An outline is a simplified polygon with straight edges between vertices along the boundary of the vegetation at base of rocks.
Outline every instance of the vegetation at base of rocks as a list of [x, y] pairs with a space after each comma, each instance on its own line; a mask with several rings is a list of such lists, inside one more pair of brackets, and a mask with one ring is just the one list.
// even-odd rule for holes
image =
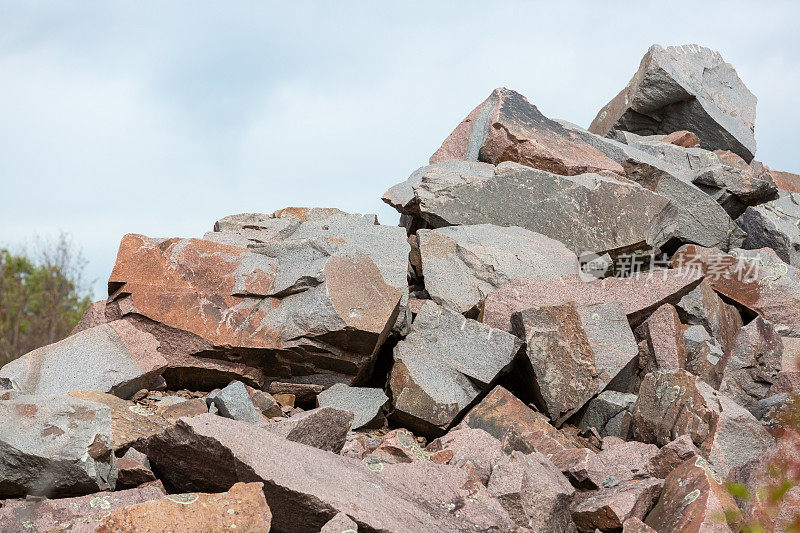
[[65, 338], [70, 332], [91, 302], [88, 286], [83, 280], [83, 272], [86, 262], [80, 251], [76, 249], [68, 236], [62, 233], [55, 239], [40, 238], [36, 240], [31, 252], [24, 250], [16, 252], [0, 248], [0, 366], [32, 350]]

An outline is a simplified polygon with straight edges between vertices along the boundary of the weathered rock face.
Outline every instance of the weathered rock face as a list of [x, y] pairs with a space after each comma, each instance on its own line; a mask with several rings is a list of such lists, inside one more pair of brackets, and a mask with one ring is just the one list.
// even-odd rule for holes
[[352, 245], [372, 259], [386, 283], [399, 290], [401, 294], [400, 312], [395, 328], [401, 331], [406, 325], [406, 307], [408, 295], [407, 271], [410, 247], [402, 227], [380, 225], [375, 215], [350, 214], [337, 209], [290, 207], [269, 214], [258, 214], [252, 213], [227, 216], [215, 223], [213, 232], [206, 233], [203, 239], [257, 250], [273, 243], [298, 240], [325, 238]]
[[557, 427], [579, 409], [601, 389], [594, 354], [574, 303], [546, 307], [531, 308], [515, 313], [511, 318], [513, 331], [526, 342], [526, 355], [533, 371], [532, 384], [544, 410]]
[[[497, 386], [478, 404], [467, 413], [461, 423], [465, 427], [483, 430], [499, 440], [506, 442], [511, 438], [540, 433], [559, 448], [574, 447], [578, 446], [575, 442], [550, 424], [546, 416], [529, 407], [503, 387]], [[536, 450], [542, 453], [551, 453], [548, 451]]]
[[669, 304], [665, 304], [660, 307], [637, 328], [637, 333], [646, 343], [648, 357], [646, 361], [640, 361], [640, 365], [648, 372], [656, 370], [674, 370], [685, 368], [687, 357], [682, 325], [675, 307]]
[[[319, 373], [339, 374], [353, 378], [371, 365], [373, 356], [395, 322], [401, 293], [385, 282], [374, 262], [355, 247], [324, 238], [274, 243], [261, 248], [255, 253], [244, 248], [195, 239], [153, 239], [128, 234], [122, 241], [116, 264], [109, 281], [111, 298], [122, 315], [138, 314], [195, 339], [194, 351], [186, 342], [166, 343], [167, 359], [173, 358], [169, 348], [177, 347], [176, 367], [183, 365], [182, 357], [197, 355], [194, 359], [225, 358], [257, 368], [266, 376], [286, 377]], [[228, 377], [224, 372], [215, 372], [218, 380]]]
[[142, 444], [147, 438], [162, 431], [168, 425], [168, 421], [161, 416], [146, 409], [132, 402], [123, 400], [115, 396], [97, 391], [70, 391], [69, 396], [82, 400], [107, 406], [111, 411], [111, 434], [115, 453], [120, 455], [133, 446]]
[[644, 57], [637, 72], [629, 84], [598, 113], [588, 130], [601, 136], [618, 129], [644, 135], [668, 134], [681, 130], [689, 130], [697, 135], [703, 148], [710, 150], [720, 149], [733, 151], [747, 161], [752, 160], [756, 149], [754, 130], [756, 99], [739, 78], [731, 65], [724, 62], [719, 53], [696, 45], [663, 48], [654, 44]]
[[531, 528], [538, 532], [563, 532], [576, 531], [569, 514], [569, 506], [575, 490], [557, 468], [544, 456], [537, 452], [525, 455], [519, 452], [513, 452], [508, 462], [497, 466], [493, 471], [488, 486], [489, 492], [498, 499], [518, 526]]
[[126, 321], [118, 320], [81, 331], [61, 341], [35, 350], [13, 361], [0, 369], [0, 378], [11, 379], [12, 387], [26, 394], [63, 394], [73, 390], [98, 390], [126, 398], [143, 388], [150, 387], [168, 363], [158, 352], [159, 343], [152, 335], [138, 330]]
[[710, 461], [720, 475], [726, 476], [731, 470], [758, 456], [772, 444], [773, 440], [752, 414], [727, 397], [718, 393], [708, 385], [684, 370], [671, 371], [656, 371], [644, 377], [633, 412], [632, 437], [638, 440], [664, 446], [681, 435], [690, 435], [694, 444], [700, 448], [702, 455]]
[[21, 497], [27, 494], [54, 497], [86, 494], [115, 488], [117, 468], [112, 445], [110, 409], [106, 406], [65, 396], [41, 396], [19, 395], [15, 399], [0, 401], [0, 465], [0, 497]]
[[623, 278], [611, 278], [586, 282], [579, 276], [565, 276], [546, 282], [538, 282], [522, 278], [517, 278], [495, 291], [487, 295], [479, 319], [487, 325], [509, 332], [511, 328], [510, 318], [513, 313], [530, 307], [551, 305], [573, 300], [579, 307], [610, 302], [619, 302], [622, 306], [623, 311], [631, 322], [637, 323], [664, 303], [677, 303], [680, 298], [697, 286], [703, 278], [699, 271], [679, 271], [675, 269], [639, 273]]
[[157, 481], [154, 474], [153, 475], [147, 456], [131, 447], [123, 456], [117, 459], [118, 473], [118, 477], [116, 485], [116, 490], [135, 488], [148, 483]]
[[672, 266], [684, 271], [693, 270], [705, 274], [706, 280], [717, 293], [745, 307], [772, 323], [779, 334], [791, 336], [800, 335], [800, 276], [797, 269], [783, 262], [768, 248], [753, 251], [733, 250], [728, 254], [692, 245], [687, 245], [678, 250], [672, 260]]
[[414, 196], [409, 213], [423, 221], [425, 226], [435, 228], [446, 226], [490, 223], [501, 226], [518, 226], [562, 242], [575, 253], [595, 252], [601, 255], [606, 252], [618, 253], [641, 247], [660, 245], [671, 236], [666, 234], [668, 199], [628, 181], [598, 174], [582, 174], [574, 176], [561, 176], [507, 162], [493, 168], [493, 172], [482, 166], [477, 173], [450, 170], [448, 166], [435, 166], [423, 174], [413, 188]]
[[[677, 531], [717, 531], [722, 532], [737, 531], [741, 521], [741, 514], [730, 494], [705, 460], [698, 458], [687, 460], [669, 474], [665, 480], [663, 492], [655, 506], [645, 519], [645, 523], [659, 533], [669, 533]], [[728, 524], [724, 523], [727, 517]]]
[[32, 531], [55, 531], [92, 530], [93, 526], [112, 510], [162, 498], [165, 493], [160, 484], [153, 484], [128, 490], [121, 490], [68, 498], [36, 500], [6, 500], [0, 508], [0, 530], [9, 533], [24, 533]]
[[748, 234], [742, 246], [746, 249], [772, 248], [781, 260], [795, 267], [800, 266], [800, 209], [800, 193], [781, 191], [778, 198], [758, 206], [750, 207], [737, 219], [737, 223]]
[[498, 88], [457, 127], [430, 158], [431, 164], [453, 159], [480, 161], [496, 165], [507, 160], [560, 175], [572, 175], [606, 170], [622, 174], [621, 167], [554, 121], [547, 118], [521, 94], [504, 88]]
[[418, 235], [425, 289], [437, 303], [461, 313], [472, 311], [487, 294], [516, 277], [523, 277], [543, 282], [563, 275], [578, 273], [579, 267], [577, 256], [558, 241], [519, 227], [503, 227], [490, 224], [453, 226], [430, 230], [419, 230]]
[[[264, 483], [264, 494], [273, 516], [274, 531], [316, 532], [340, 511], [346, 514], [362, 527], [390, 532], [413, 531], [449, 532], [470, 529], [470, 525], [441, 505], [408, 495], [393, 485], [389, 479], [371, 471], [361, 463], [320, 450], [284, 440], [258, 427], [208, 414], [179, 421], [177, 425], [152, 438], [148, 447], [148, 456], [155, 469], [180, 490], [217, 492], [228, 489], [239, 481], [259, 481]], [[312, 464], [313, 468], [301, 467]]]
[[712, 284], [704, 280], [703, 282], [680, 300], [676, 307], [683, 323], [702, 325], [718, 342], [724, 350], [734, 340], [743, 324], [741, 315], [736, 307], [723, 301], [713, 289]]
[[722, 378], [719, 390], [750, 411], [759, 400], [763, 400], [770, 395], [771, 386], [781, 369], [783, 350], [783, 343], [772, 325], [760, 316], [741, 329], [735, 340], [726, 352], [720, 363]]
[[150, 531], [165, 530], [177, 532], [208, 531], [252, 531], [269, 532], [272, 517], [262, 490], [262, 483], [236, 483], [228, 491], [217, 494], [190, 493], [184, 494], [171, 494], [162, 498], [113, 509], [97, 522], [84, 529], [86, 531]]
[[616, 486], [579, 494], [572, 506], [571, 514], [579, 532], [593, 533], [597, 530], [604, 531], [618, 531], [626, 520], [630, 518], [643, 519], [657, 501], [661, 491], [662, 481], [649, 479], [621, 483]]
[[[667, 143], [657, 141], [657, 149], [675, 157], [667, 158], [664, 154], [646, 150], [651, 144], [625, 143], [595, 135], [577, 126], [564, 122], [565, 126], [624, 167], [627, 178], [638, 183], [643, 187], [669, 199], [670, 203], [664, 214], [663, 231], [666, 237], [726, 250], [741, 245], [745, 236], [727, 212], [724, 205], [731, 195], [721, 184], [710, 190], [707, 185], [702, 188], [695, 183], [698, 169], [684, 166], [685, 154], [676, 154], [682, 150], [689, 151]], [[694, 149], [700, 154], [693, 154], [706, 165], [704, 155], [712, 157], [714, 161], [718, 161], [717, 156], [707, 150]], [[735, 217], [745, 210], [738, 201]], [[727, 193], [724, 197], [720, 191]], [[713, 198], [711, 192], [717, 194]]]
[[505, 459], [502, 443], [482, 429], [461, 428], [453, 430], [434, 441], [426, 448], [426, 452], [433, 454], [431, 460], [441, 463], [453, 465], [463, 469], [469, 473], [471, 477], [478, 478], [482, 484], [487, 485], [494, 467]]
[[318, 395], [317, 400], [320, 407], [328, 406], [338, 409], [352, 412], [354, 416], [351, 428], [356, 429], [366, 426], [370, 426], [384, 422], [381, 409], [387, 404], [389, 399], [382, 389], [361, 387], [351, 387], [341, 384], [335, 384]]
[[345, 513], [339, 513], [324, 525], [320, 531], [320, 533], [342, 533], [347, 531], [351, 531], [357, 533], [358, 529], [357, 524], [350, 519]]
[[513, 335], [490, 327], [428, 301], [421, 309], [412, 325], [411, 333], [394, 348], [394, 363], [389, 380], [394, 406], [391, 416], [407, 427], [429, 434], [435, 434], [444, 429], [504, 372], [508, 370], [521, 346], [520, 340]]

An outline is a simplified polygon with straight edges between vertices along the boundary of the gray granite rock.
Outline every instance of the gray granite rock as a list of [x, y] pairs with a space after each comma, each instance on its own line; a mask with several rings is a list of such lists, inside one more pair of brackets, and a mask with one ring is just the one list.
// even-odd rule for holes
[[756, 98], [739, 78], [732, 66], [724, 62], [719, 53], [697, 45], [672, 46], [665, 48], [654, 44], [642, 60], [638, 70], [626, 87], [600, 111], [588, 130], [604, 136], [615, 130], [622, 130], [645, 135], [664, 134], [685, 130], [695, 133], [700, 139], [701, 147], [710, 150], [731, 150], [748, 162], [753, 159], [756, 149], [754, 130], [756, 111]]
[[0, 402], [0, 475], [0, 498], [17, 497], [28, 495], [55, 497], [76, 496], [115, 488], [118, 471], [113, 449], [111, 411], [107, 406], [66, 396], [54, 395], [20, 395], [13, 399]]
[[513, 335], [490, 327], [439, 306], [433, 302], [426, 302], [418, 314], [407, 337], [398, 343], [394, 350], [394, 362], [389, 381], [394, 410], [390, 415], [403, 426], [428, 434], [442, 433], [454, 420], [467, 407], [502, 374], [509, 369], [521, 345], [521, 341]]
[[[669, 199], [671, 204], [665, 215], [664, 230], [668, 238], [675, 238], [681, 241], [701, 244], [726, 250], [738, 246], [743, 242], [744, 234], [725, 210], [718, 202], [693, 182], [697, 171], [677, 164], [678, 158], [670, 160], [642, 150], [638, 144], [626, 144], [594, 134], [568, 123], [564, 123], [582, 138], [619, 163], [625, 168], [627, 177], [648, 189]], [[664, 145], [680, 150], [689, 150], [666, 143], [658, 142], [659, 146]], [[712, 156], [717, 159], [715, 154], [704, 150], [693, 149]]]
[[272, 434], [282, 437], [290, 441], [296, 442], [334, 453], [340, 453], [346, 441], [347, 434], [354, 419], [352, 412], [328, 406], [324, 406], [297, 414], [287, 419], [259, 424]]
[[386, 405], [389, 399], [381, 388], [349, 387], [343, 384], [335, 384], [317, 395], [317, 400], [320, 407], [328, 406], [338, 409], [352, 412], [354, 416], [351, 428], [356, 429], [373, 425], [382, 419], [381, 409]]
[[603, 391], [589, 402], [582, 413], [578, 426], [583, 431], [587, 431], [591, 428], [595, 428], [601, 437], [614, 436], [626, 439], [629, 431], [632, 411], [637, 398], [636, 394], [613, 391]]
[[96, 390], [113, 394], [123, 398], [128, 398], [140, 389], [150, 387], [168, 363], [158, 351], [159, 343], [151, 334], [138, 330], [125, 320], [118, 320], [81, 331], [61, 341], [37, 349], [5, 365], [0, 371], [0, 379], [9, 380], [13, 388], [27, 394], [63, 394], [73, 390]]
[[745, 249], [756, 249], [764, 247], [771, 247], [781, 260], [796, 267], [800, 267], [800, 194], [781, 190], [779, 198], [758, 206], [750, 207], [737, 219], [737, 223], [748, 234], [742, 246]]
[[257, 424], [263, 421], [263, 417], [260, 411], [255, 406], [244, 384], [238, 381], [234, 381], [218, 392], [213, 392], [206, 397], [206, 402], [210, 408], [212, 404], [215, 406], [220, 416], [253, 424]]
[[489, 224], [453, 226], [430, 230], [419, 229], [418, 234], [425, 288], [430, 295], [437, 303], [464, 314], [475, 308], [487, 294], [516, 277], [545, 281], [566, 274], [577, 274], [579, 266], [576, 255], [558, 241], [519, 227], [503, 227]]

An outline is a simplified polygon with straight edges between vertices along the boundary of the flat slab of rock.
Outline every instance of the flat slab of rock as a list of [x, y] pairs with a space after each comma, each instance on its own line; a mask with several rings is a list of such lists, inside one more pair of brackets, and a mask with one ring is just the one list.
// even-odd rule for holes
[[[286, 440], [258, 427], [209, 414], [182, 420], [162, 434], [152, 438], [148, 446], [148, 455], [154, 467], [179, 490], [216, 492], [226, 490], [238, 481], [259, 481], [264, 483], [264, 494], [273, 516], [273, 522], [286, 531], [316, 533], [332, 517], [342, 512], [367, 529], [394, 532], [416, 531], [445, 532], [469, 530], [473, 527], [457, 516], [457, 512], [405, 493], [383, 476], [370, 470], [361, 462]], [[302, 465], [314, 465], [308, 469]]]
[[631, 182], [598, 174], [582, 174], [574, 176], [562, 176], [507, 162], [499, 165], [490, 172], [485, 168], [475, 173], [453, 172], [447, 166], [434, 168], [424, 173], [413, 187], [414, 195], [410, 215], [425, 222], [417, 226], [435, 228], [454, 225], [493, 224], [500, 226], [518, 226], [562, 242], [574, 253], [593, 252], [598, 254], [619, 253], [638, 248], [659, 246], [670, 237], [665, 231], [665, 216], [670, 200]]
[[506, 389], [501, 386], [496, 386], [486, 397], [466, 414], [460, 426], [483, 430], [502, 442], [507, 440], [511, 436], [519, 437], [534, 433], [541, 433], [559, 446], [566, 448], [577, 447], [576, 442], [565, 434], [553, 427], [545, 415], [529, 407]]
[[655, 506], [644, 521], [658, 533], [671, 533], [677, 531], [738, 531], [741, 523], [741, 514], [728, 490], [721, 483], [721, 478], [715, 474], [706, 461], [701, 458], [687, 460], [675, 469], [667, 476], [662, 493]]
[[381, 388], [349, 387], [343, 384], [335, 384], [318, 395], [317, 400], [320, 407], [328, 406], [338, 409], [352, 412], [354, 416], [352, 424], [352, 429], [358, 429], [375, 423], [381, 419], [381, 410], [387, 403], [389, 399]]
[[702, 273], [695, 271], [680, 271], [676, 269], [663, 270], [639, 273], [623, 278], [612, 277], [601, 280], [585, 281], [578, 275], [560, 277], [546, 282], [517, 278], [487, 296], [479, 319], [486, 324], [504, 331], [511, 331], [511, 315], [515, 312], [531, 307], [549, 305], [573, 300], [579, 307], [610, 302], [619, 302], [631, 322], [636, 323], [665, 303], [676, 303], [686, 294], [699, 284], [702, 279]]
[[[140, 314], [163, 328], [153, 327], [170, 362], [182, 370], [178, 374], [211, 374], [208, 380], [228, 384], [232, 378], [257, 386], [262, 385], [264, 377], [286, 377], [324, 372], [352, 379], [371, 365], [374, 354], [395, 323], [402, 292], [387, 284], [373, 260], [356, 247], [323, 237], [271, 243], [258, 249], [258, 253], [245, 248], [196, 239], [152, 239], [139, 235], [127, 235], [123, 239], [109, 283], [113, 305], [120, 315]], [[261, 384], [238, 376], [255, 367], [260, 374]], [[197, 361], [186, 361], [187, 356], [211, 364], [206, 369]], [[168, 373], [164, 375], [169, 383], [173, 376]]]
[[262, 489], [262, 483], [237, 483], [225, 492], [214, 494], [197, 493], [169, 494], [162, 498], [122, 507], [118, 507], [106, 513], [102, 519], [85, 527], [80, 528], [80, 532], [129, 531], [151, 531], [164, 530], [178, 532], [205, 531], [252, 531], [269, 532], [272, 517]]
[[73, 496], [114, 489], [117, 476], [117, 467], [112, 444], [110, 409], [103, 405], [65, 396], [41, 396], [19, 395], [13, 399], [0, 402], [0, 468], [0, 499], [34, 495], [56, 497]]
[[155, 337], [134, 327], [126, 321], [118, 320], [81, 331], [61, 341], [36, 349], [4, 366], [0, 371], [0, 378], [9, 378], [14, 388], [26, 394], [64, 394], [72, 390], [100, 390], [126, 399], [139, 390], [151, 386], [168, 364], [158, 351], [159, 344]]
[[473, 310], [487, 294], [516, 277], [521, 277], [544, 281], [564, 275], [577, 273], [579, 268], [577, 256], [560, 242], [540, 234], [518, 227], [503, 227], [490, 224], [445, 227], [433, 230], [418, 230], [418, 235], [425, 289], [437, 303], [462, 313]]
[[170, 424], [165, 418], [133, 402], [123, 400], [115, 396], [97, 391], [70, 391], [69, 396], [83, 400], [98, 403], [109, 407], [111, 411], [111, 433], [115, 453], [122, 454], [134, 445], [142, 444], [147, 438], [161, 431]]
[[118, 508], [159, 499], [165, 496], [164, 489], [158, 483], [137, 488], [112, 492], [101, 492], [70, 498], [35, 500], [6, 500], [0, 508], [0, 530], [9, 533], [26, 533], [32, 531], [51, 531], [54, 527], [58, 531], [80, 530], [84, 527], [90, 529], [111, 511]]
[[413, 322], [410, 334], [396, 345], [394, 352], [394, 363], [389, 380], [394, 409], [390, 415], [402, 426], [428, 434], [441, 434], [456, 418], [465, 409], [502, 374], [508, 370], [521, 346], [521, 341], [515, 336], [464, 317], [458, 313], [441, 307], [433, 302], [426, 302]]
[[687, 245], [680, 248], [672, 259], [672, 266], [685, 271], [695, 270], [706, 275], [706, 280], [715, 291], [727, 299], [737, 303], [762, 316], [773, 324], [779, 334], [789, 336], [800, 336], [800, 271], [782, 261], [768, 248], [747, 251], [741, 250], [732, 250], [729, 254], [693, 245]]
[[625, 88], [599, 112], [588, 130], [603, 136], [616, 129], [646, 135], [671, 133], [681, 130], [689, 130], [697, 135], [703, 148], [710, 150], [723, 149], [732, 151], [747, 161], [752, 160], [756, 150], [754, 127], [756, 111], [756, 98], [739, 78], [732, 66], [724, 61], [718, 52], [696, 45], [664, 47], [653, 45], [642, 60], [639, 69]]
[[431, 157], [430, 164], [455, 159], [484, 162], [498, 164], [504, 161], [511, 161], [557, 174], [570, 175], [607, 170], [622, 174], [622, 168], [556, 122], [547, 118], [521, 94], [505, 88], [498, 88], [462, 121]]
[[647, 345], [647, 361], [642, 361], [640, 356], [640, 365], [647, 372], [655, 370], [676, 370], [686, 367], [687, 353], [683, 333], [684, 329], [675, 307], [669, 304], [663, 304], [637, 328], [637, 335], [642, 338]]

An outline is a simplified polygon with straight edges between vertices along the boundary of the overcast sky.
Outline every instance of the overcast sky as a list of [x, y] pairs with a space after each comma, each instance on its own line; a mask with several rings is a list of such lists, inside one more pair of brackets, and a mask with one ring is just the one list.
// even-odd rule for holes
[[396, 224], [398, 215], [379, 200], [384, 191], [422, 165], [466, 114], [499, 85], [520, 91], [546, 115], [587, 126], [599, 109], [627, 83], [649, 45], [697, 43], [719, 50], [758, 99], [756, 158], [777, 169], [800, 172], [797, 128], [800, 123], [800, 3], [702, 2], [619, 3], [597, 2], [526, 3], [458, 2], [437, 4], [403, 2], [399, 8], [376, 10], [377, 3], [326, 2], [315, 8], [308, 3], [189, 2], [66, 2], [0, 1], [0, 247], [20, 247], [36, 236], [69, 232], [89, 261], [87, 272], [98, 298], [103, 296], [121, 236], [130, 232], [156, 236], [201, 236], [219, 217], [240, 212], [270, 212], [285, 206], [333, 206], [350, 212], [377, 213], [382, 223]]

